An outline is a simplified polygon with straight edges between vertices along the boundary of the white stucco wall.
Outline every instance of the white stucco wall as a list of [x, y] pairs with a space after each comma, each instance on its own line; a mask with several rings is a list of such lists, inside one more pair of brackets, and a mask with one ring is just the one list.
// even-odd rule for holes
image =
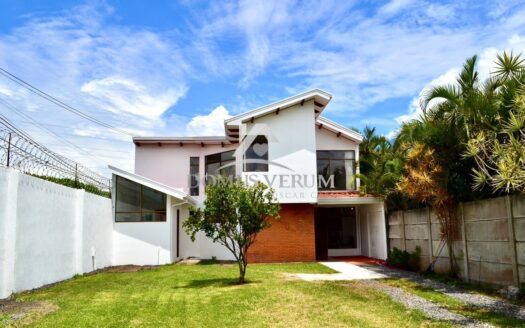
[[[317, 179], [315, 125], [315, 115], [313, 101], [307, 101], [302, 106], [298, 104], [280, 111], [278, 115], [274, 113], [258, 118], [252, 123], [246, 123], [246, 127], [240, 130], [249, 134], [259, 123], [267, 126], [274, 140], [269, 139], [268, 150], [269, 168], [267, 173], [243, 173], [244, 176], [248, 175], [266, 183], [273, 181], [271, 187], [275, 189], [278, 200], [282, 203], [315, 203], [317, 199]], [[294, 182], [294, 176], [299, 177]], [[274, 164], [280, 164], [286, 168]], [[265, 174], [268, 178], [264, 179]]]
[[76, 274], [93, 270], [92, 248], [96, 249], [95, 260], [95, 268], [100, 268], [111, 264], [111, 240], [112, 230], [111, 203], [110, 199], [85, 193], [84, 191], [70, 188], [20, 173], [12, 169], [0, 168], [0, 298], [7, 297], [13, 292], [36, 288], [51, 283], [69, 278]]
[[113, 225], [113, 261], [114, 265], [125, 265], [129, 264], [140, 265], [159, 265], [173, 262], [173, 243], [172, 234], [174, 221], [172, 204], [176, 204], [178, 201], [169, 195], [166, 199], [166, 209], [167, 213], [165, 222], [114, 222]]
[[236, 145], [226, 145], [223, 147], [220, 145], [206, 145], [203, 147], [199, 145], [185, 144], [182, 147], [177, 144], [164, 144], [160, 147], [156, 145], [144, 144], [139, 147], [135, 147], [135, 173], [166, 185], [183, 191], [189, 194], [189, 185], [188, 177], [190, 170], [190, 157], [200, 157], [199, 168], [200, 179], [199, 196], [193, 196], [201, 204], [204, 199], [204, 187], [203, 178], [205, 175], [205, 162], [204, 157], [208, 155], [228, 151], [236, 148]]
[[106, 198], [85, 192], [84, 199], [82, 227], [82, 272], [89, 272], [95, 269], [107, 267], [113, 265], [112, 259], [113, 249], [113, 226], [111, 202]]
[[[386, 226], [386, 222], [383, 203], [378, 203], [376, 204], [367, 204], [359, 206], [359, 212], [362, 219], [366, 220], [367, 224], [366, 230], [368, 234], [367, 256], [379, 259], [387, 259], [387, 245]], [[363, 229], [360, 231], [364, 232]]]
[[196, 240], [192, 241], [189, 235], [185, 231], [183, 224], [189, 215], [189, 206], [185, 203], [184, 205], [173, 207], [173, 218], [172, 239], [172, 254], [176, 254], [176, 242], [177, 237], [176, 228], [176, 210], [179, 209], [180, 217], [179, 240], [179, 257], [172, 255], [172, 258], [180, 259], [195, 258], [210, 259], [214, 257], [219, 260], [234, 260], [233, 254], [225, 247], [217, 243], [213, 243], [211, 239], [207, 238], [202, 232], [196, 235]]
[[356, 159], [359, 149], [359, 145], [358, 143], [343, 136], [337, 137], [337, 134], [324, 128], [319, 129], [317, 127], [315, 132], [316, 138], [316, 146], [317, 150], [354, 150], [356, 153]]
[[124, 265], [128, 264], [143, 265], [153, 265], [166, 264], [171, 262], [171, 242], [170, 233], [171, 219], [165, 222], [134, 222], [130, 223], [116, 222], [114, 225], [114, 250], [113, 261], [114, 265]]

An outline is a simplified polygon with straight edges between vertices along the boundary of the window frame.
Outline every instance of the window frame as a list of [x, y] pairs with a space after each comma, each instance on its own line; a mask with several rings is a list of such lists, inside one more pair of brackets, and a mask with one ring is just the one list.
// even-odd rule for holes
[[[114, 223], [150, 223], [167, 222], [167, 195], [158, 191], [154, 189], [143, 185], [134, 181], [117, 175], [115, 183], [115, 193], [114, 216]], [[118, 211], [118, 193], [119, 179], [125, 180], [140, 186], [140, 200], [138, 206], [141, 211]], [[144, 201], [144, 192], [143, 194], [144, 187], [160, 193], [163, 195], [164, 206], [164, 210], [148, 210], [144, 211], [143, 207]], [[117, 220], [117, 214], [139, 214], [140, 220], [135, 221], [133, 220]], [[143, 214], [163, 214], [164, 220], [142, 220]]]
[[[208, 177], [210, 176], [214, 176], [216, 175], [208, 174], [208, 165], [213, 164], [219, 164], [219, 167], [222, 167], [224, 165], [232, 162], [235, 163], [236, 158], [232, 155], [235, 153], [235, 150], [229, 150], [227, 151], [210, 154], [204, 156], [204, 169], [205, 179], [206, 185], [209, 181]], [[225, 154], [230, 153], [231, 153], [231, 158], [229, 159], [224, 160], [223, 158]], [[217, 156], [219, 160], [211, 160], [212, 156]], [[234, 176], [236, 175], [235, 164], [234, 166], [234, 170], [233, 174]], [[219, 172], [218, 171], [219, 175], [223, 175]]]
[[[243, 156], [243, 172], [269, 172], [269, 165], [268, 161], [269, 157], [269, 145], [268, 138], [264, 135], [257, 135], [249, 146], [245, 150]], [[247, 153], [251, 149], [256, 142], [260, 144], [262, 143], [257, 139], [264, 138], [264, 142], [267, 147], [267, 151], [263, 156], [259, 156], [256, 154], [258, 158], [248, 158]], [[266, 160], [266, 163], [245, 163], [249, 159], [259, 159]], [[248, 169], [249, 165], [253, 165], [253, 169]], [[262, 167], [262, 169], [257, 169], [258, 167]]]
[[[346, 191], [348, 190], [353, 191], [357, 190], [356, 181], [356, 175], [357, 171], [356, 162], [356, 150], [317, 150], [316, 155], [317, 177], [323, 175], [319, 173], [319, 166], [318, 164], [320, 160], [327, 162], [328, 170], [331, 173], [331, 161], [343, 161], [345, 169], [345, 179], [344, 183], [345, 187], [344, 189], [340, 189], [336, 188], [335, 175], [334, 176], [334, 189], [328, 188], [321, 188], [318, 184], [318, 190], [324, 191], [328, 190], [341, 191]], [[354, 180], [354, 188], [349, 190], [346, 186], [348, 185], [348, 175], [346, 171], [346, 166], [347, 162], [353, 163], [353, 171], [351, 176]], [[330, 153], [342, 153], [342, 157], [334, 156], [333, 158]], [[346, 158], [346, 153], [351, 153], [353, 158]]]
[[[190, 167], [189, 188], [189, 192], [190, 196], [199, 196], [200, 188], [200, 157], [193, 156], [191, 157], [190, 158]], [[193, 187], [192, 180], [193, 176], [196, 176], [197, 181], [197, 185]], [[192, 169], [196, 168], [196, 173], [192, 173]], [[196, 159], [196, 165], [194, 162]]]

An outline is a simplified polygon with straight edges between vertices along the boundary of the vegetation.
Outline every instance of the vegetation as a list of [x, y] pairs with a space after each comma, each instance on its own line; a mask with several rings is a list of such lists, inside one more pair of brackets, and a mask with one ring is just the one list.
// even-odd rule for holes
[[387, 264], [392, 267], [395, 267], [400, 269], [412, 271], [416, 271], [416, 272], [420, 270], [420, 264], [421, 248], [418, 246], [414, 252], [410, 253], [407, 250], [403, 251], [396, 248], [388, 252]]
[[58, 178], [50, 176], [32, 175], [38, 178], [49, 181], [69, 187], [77, 189], [83, 189], [87, 192], [105, 197], [110, 198], [112, 194], [108, 191], [104, 191], [97, 187], [91, 184], [86, 184], [76, 180], [67, 178]]
[[204, 203], [204, 209], [196, 208], [191, 208], [189, 217], [184, 223], [184, 227], [194, 242], [197, 233], [201, 231], [209, 238], [225, 247], [234, 255], [239, 267], [239, 284], [244, 283], [248, 261], [247, 257], [249, 248], [254, 243], [258, 233], [270, 226], [270, 218], [278, 220], [280, 207], [274, 197], [274, 191], [263, 183], [259, 181], [256, 185], [247, 186], [242, 180], [216, 179], [213, 183], [208, 185], [206, 189], [206, 199]]
[[395, 188], [397, 182], [401, 176], [403, 168], [403, 162], [390, 142], [386, 137], [376, 135], [375, 128], [365, 127], [363, 134], [363, 139], [360, 145], [360, 160], [359, 165], [361, 174], [358, 175], [363, 184], [362, 191], [366, 193], [391, 195]]
[[363, 133], [364, 139], [360, 149], [360, 165], [364, 189], [384, 196], [389, 210], [405, 209], [429, 206], [434, 210], [440, 223], [441, 239], [447, 242], [450, 266], [455, 274], [454, 245], [458, 233], [457, 204], [462, 201], [486, 198], [491, 196], [525, 191], [525, 64], [520, 55], [503, 53], [497, 57], [494, 71], [486, 81], [481, 81], [476, 67], [477, 57], [468, 58], [454, 84], [431, 87], [421, 99], [422, 115], [417, 119], [402, 124], [395, 140], [391, 141], [375, 135], [375, 129], [367, 127]]
[[[384, 294], [359, 282], [321, 282], [315, 283], [288, 279], [284, 273], [334, 273], [329, 269], [317, 263], [291, 264], [252, 264], [249, 275], [252, 283], [241, 285], [236, 284], [237, 266], [204, 263], [195, 265], [171, 265], [136, 272], [118, 273], [105, 272], [81, 277], [56, 284], [47, 288], [15, 295], [16, 302], [33, 306], [30, 313], [19, 320], [33, 327], [193, 327], [429, 327], [450, 327], [448, 324], [425, 318], [420, 312], [407, 309]], [[39, 304], [46, 304], [49, 310], [35, 313], [33, 308]], [[0, 319], [6, 322], [11, 315], [5, 315], [0, 311]]]

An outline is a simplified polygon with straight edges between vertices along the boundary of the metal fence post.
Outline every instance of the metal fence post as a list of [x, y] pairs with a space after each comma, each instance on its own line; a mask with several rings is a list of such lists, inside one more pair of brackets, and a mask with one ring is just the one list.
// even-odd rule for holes
[[75, 164], [75, 188], [78, 188], [78, 164]]
[[10, 156], [11, 140], [11, 133], [9, 133], [8, 136], [7, 153], [7, 167], [11, 166], [10, 165]]

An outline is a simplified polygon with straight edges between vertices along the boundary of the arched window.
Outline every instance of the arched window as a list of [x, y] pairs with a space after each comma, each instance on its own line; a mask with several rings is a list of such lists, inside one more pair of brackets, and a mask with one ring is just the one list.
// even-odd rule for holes
[[244, 159], [244, 172], [268, 172], [268, 142], [267, 138], [263, 135], [258, 135], [253, 141], [250, 146], [246, 149]]

